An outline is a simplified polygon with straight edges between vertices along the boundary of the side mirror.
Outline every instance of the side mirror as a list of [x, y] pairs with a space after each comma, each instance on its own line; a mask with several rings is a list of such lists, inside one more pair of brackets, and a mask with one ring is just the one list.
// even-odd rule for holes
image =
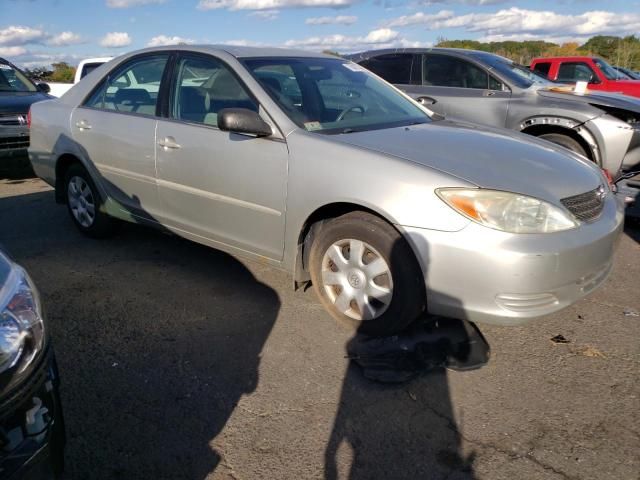
[[600, 79], [594, 74], [591, 74], [590, 78], [588, 83], [597, 84], [601, 83]]
[[269, 136], [273, 134], [271, 126], [265, 122], [257, 113], [251, 110], [243, 108], [226, 108], [219, 111], [217, 121], [219, 130], [243, 134], [254, 135], [260, 137]]
[[36, 86], [38, 90], [39, 91], [43, 93], [50, 93], [50, 87], [47, 83], [41, 82], [43, 83], [38, 83]]

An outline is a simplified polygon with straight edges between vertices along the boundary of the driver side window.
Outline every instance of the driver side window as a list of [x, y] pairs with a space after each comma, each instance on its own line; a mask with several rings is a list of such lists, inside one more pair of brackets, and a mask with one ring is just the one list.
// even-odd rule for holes
[[217, 126], [217, 119], [219, 111], [226, 108], [244, 108], [258, 112], [258, 104], [235, 75], [225, 64], [213, 57], [195, 56], [189, 56], [181, 59], [178, 63], [178, 70], [172, 100], [171, 117], [179, 120], [213, 126]]
[[558, 71], [557, 80], [560, 82], [573, 82], [582, 81], [591, 82], [598, 77], [597, 76], [590, 66], [582, 62], [566, 62], [561, 64]]

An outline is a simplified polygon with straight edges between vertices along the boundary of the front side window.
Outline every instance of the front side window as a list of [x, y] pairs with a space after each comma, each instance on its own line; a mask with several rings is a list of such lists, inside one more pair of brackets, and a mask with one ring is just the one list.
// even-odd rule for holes
[[489, 76], [487, 72], [467, 61], [453, 57], [442, 55], [425, 55], [423, 67], [423, 85], [478, 89], [489, 89]]
[[18, 70], [8, 64], [0, 63], [0, 92], [33, 92], [37, 91], [36, 86]]
[[369, 130], [422, 123], [430, 121], [427, 113], [392, 87], [358, 64], [339, 59], [317, 58], [297, 58], [279, 57], [277, 58], [252, 58], [244, 60], [245, 65], [266, 91], [289, 117], [295, 123], [300, 127], [313, 132], [330, 134]]
[[558, 72], [557, 79], [560, 82], [574, 82], [581, 81], [592, 82], [597, 80], [597, 76], [590, 66], [583, 62], [565, 62], [560, 65]]
[[171, 116], [179, 120], [216, 126], [219, 111], [225, 108], [244, 108], [258, 112], [258, 105], [238, 79], [226, 65], [212, 57], [196, 57], [183, 57], [178, 63], [178, 72], [176, 78], [176, 83], [173, 90]]
[[360, 62], [361, 65], [392, 84], [411, 84], [411, 75], [414, 55], [410, 54], [387, 54], [371, 58]]
[[85, 102], [84, 106], [119, 112], [149, 115], [155, 115], [162, 77], [168, 60], [168, 54], [147, 56], [133, 60], [111, 72]]

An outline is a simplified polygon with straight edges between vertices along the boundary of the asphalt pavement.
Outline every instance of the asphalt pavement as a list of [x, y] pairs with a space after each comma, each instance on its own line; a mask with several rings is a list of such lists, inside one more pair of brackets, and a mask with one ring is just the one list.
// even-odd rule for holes
[[[86, 239], [74, 228], [64, 206], [56, 205], [52, 189], [23, 169], [0, 172], [0, 243], [29, 271], [41, 292], [61, 372], [63, 401], [68, 436], [67, 479], [446, 479], [639, 479], [640, 467], [640, 226], [629, 224], [619, 245], [613, 273], [602, 289], [563, 312], [524, 327], [478, 326], [491, 346], [492, 358], [484, 368], [468, 372], [435, 371], [399, 386], [384, 386], [365, 379], [360, 369], [344, 357], [350, 335], [325, 314], [312, 292], [293, 291], [289, 275], [259, 263], [244, 261], [174, 236], [133, 225], [124, 225], [112, 239]], [[550, 341], [560, 334], [568, 343]]]

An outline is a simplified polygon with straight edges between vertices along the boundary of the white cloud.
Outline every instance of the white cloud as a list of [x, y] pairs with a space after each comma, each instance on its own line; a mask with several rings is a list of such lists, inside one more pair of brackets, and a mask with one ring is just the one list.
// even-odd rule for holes
[[153, 4], [160, 4], [165, 3], [166, 0], [106, 0], [106, 5], [110, 8], [127, 8], [144, 5]]
[[35, 28], [23, 26], [10, 26], [0, 31], [0, 46], [10, 46], [23, 45], [31, 43], [40, 43], [47, 39], [47, 34], [43, 30]]
[[132, 42], [131, 38], [128, 33], [124, 32], [109, 32], [101, 39], [100, 44], [102, 47], [111, 48], [118, 48], [130, 45]]
[[500, 4], [507, 3], [509, 0], [418, 0], [414, 3], [417, 5], [426, 6], [430, 6], [440, 4], [458, 4], [472, 6], [487, 6]]
[[182, 44], [191, 44], [195, 43], [195, 40], [178, 36], [173, 36], [159, 35], [152, 38], [147, 44], [148, 47], [171, 45]]
[[258, 11], [254, 11], [249, 14], [250, 16], [254, 16], [264, 20], [270, 21], [275, 20], [277, 19], [279, 15], [279, 11], [277, 10], [256, 10]]
[[47, 45], [54, 46], [65, 46], [79, 44], [84, 42], [81, 36], [77, 34], [70, 31], [66, 31], [59, 34], [51, 36], [47, 41]]
[[386, 23], [386, 27], [401, 27], [413, 25], [424, 25], [427, 29], [434, 30], [449, 28], [459, 28], [471, 33], [482, 33], [484, 39], [511, 38], [523, 39], [586, 38], [595, 35], [608, 34], [617, 35], [634, 34], [640, 31], [640, 14], [632, 13], [616, 13], [604, 11], [591, 11], [574, 15], [557, 13], [550, 11], [537, 11], [514, 7], [491, 13], [473, 13], [462, 15], [456, 15], [451, 11], [443, 10], [435, 14], [418, 13], [393, 19]]
[[310, 25], [351, 25], [357, 22], [358, 18], [357, 16], [349, 16], [339, 15], [337, 16], [331, 16], [313, 17], [305, 19], [305, 24]]
[[226, 9], [231, 10], [270, 10], [288, 8], [325, 7], [332, 8], [345, 8], [355, 3], [359, 0], [199, 0], [197, 8], [201, 10]]
[[420, 12], [410, 15], [401, 16], [386, 22], [385, 25], [392, 28], [397, 27], [404, 27], [414, 25], [424, 25], [428, 26], [437, 21], [450, 19], [455, 16], [454, 12], [449, 10], [443, 10], [435, 14], [427, 14]]
[[335, 50], [341, 53], [347, 53], [365, 50], [373, 48], [382, 48], [401, 47], [405, 48], [414, 47], [422, 47], [431, 46], [428, 43], [409, 40], [400, 36], [399, 32], [388, 28], [382, 28], [370, 31], [366, 36], [349, 36], [338, 34], [323, 36], [316, 36], [298, 40], [289, 40], [284, 43], [284, 47], [317, 50]]
[[14, 57], [26, 54], [28, 50], [22, 46], [9, 46], [7, 47], [0, 47], [0, 56], [5, 57]]

